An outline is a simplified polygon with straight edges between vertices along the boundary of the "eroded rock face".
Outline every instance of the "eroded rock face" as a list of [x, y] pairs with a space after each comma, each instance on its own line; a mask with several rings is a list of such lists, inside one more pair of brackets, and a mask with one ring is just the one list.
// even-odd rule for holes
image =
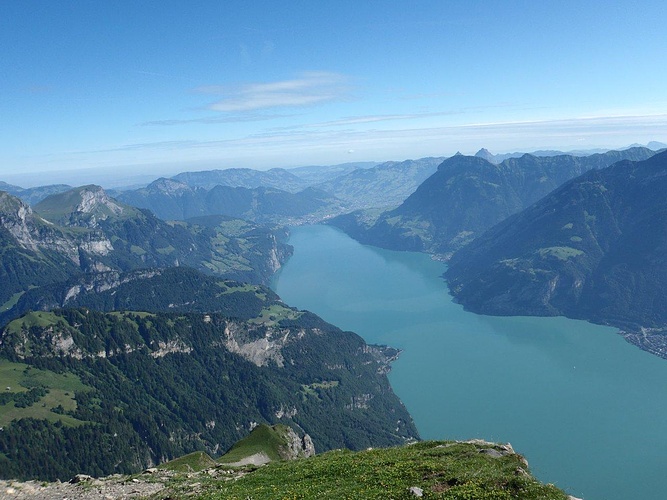
[[123, 284], [142, 279], [149, 279], [160, 274], [164, 271], [160, 269], [149, 269], [147, 270], [141, 270], [130, 273], [122, 273], [118, 271], [112, 271], [104, 272], [88, 275], [77, 284], [70, 287], [66, 292], [62, 303], [52, 306], [55, 307], [66, 307], [68, 303], [76, 299], [80, 294], [89, 292], [100, 293], [117, 288]]
[[37, 249], [29, 227], [28, 220], [34, 216], [31, 208], [18, 199], [4, 192], [0, 192], [0, 225], [7, 229], [12, 236], [22, 245], [26, 248], [33, 250]]
[[7, 230], [21, 248], [35, 252], [52, 251], [65, 256], [77, 266], [81, 266], [80, 251], [93, 256], [106, 256], [114, 249], [112, 243], [103, 233], [95, 231], [78, 236], [66, 234], [57, 226], [35, 214], [31, 208], [19, 199], [0, 191], [0, 225]]
[[285, 460], [293, 460], [299, 458], [306, 458], [315, 455], [315, 449], [314, 444], [310, 436], [306, 433], [302, 439], [291, 427], [287, 427], [287, 433], [286, 437], [287, 441], [287, 445], [281, 450], [281, 457]]
[[315, 455], [316, 453], [315, 447], [310, 435], [307, 434], [306, 433], [302, 439], [304, 454], [305, 457], [307, 457]]
[[112, 214], [119, 215], [123, 213], [123, 207], [114, 201], [101, 187], [95, 186], [94, 188], [81, 191], [81, 202], [76, 206], [76, 211], [84, 213], [89, 213], [102, 206], [109, 210]]
[[[258, 366], [266, 366], [270, 363], [274, 363], [279, 367], [283, 367], [285, 361], [281, 351], [290, 338], [290, 331], [277, 328], [267, 328], [263, 334], [258, 329], [254, 332], [246, 326], [231, 322], [228, 322], [224, 329], [225, 347], [231, 352], [238, 354]], [[258, 338], [258, 334], [263, 336]]]

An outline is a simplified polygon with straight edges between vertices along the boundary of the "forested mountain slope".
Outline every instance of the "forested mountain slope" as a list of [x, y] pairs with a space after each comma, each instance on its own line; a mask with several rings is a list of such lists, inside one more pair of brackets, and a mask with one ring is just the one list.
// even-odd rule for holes
[[418, 436], [409, 414], [391, 390], [385, 374], [396, 350], [368, 345], [354, 333], [343, 332], [311, 314], [267, 302], [267, 312], [247, 321], [214, 314], [122, 312], [102, 313], [85, 308], [30, 313], [10, 323], [0, 334], [0, 376], [8, 388], [0, 401], [0, 470], [3, 477], [16, 478], [67, 479], [78, 473], [96, 475], [135, 471], [196, 450], [219, 456], [258, 423], [285, 423], [311, 436], [318, 450], [344, 447], [354, 449], [396, 444]]
[[606, 167], [622, 159], [643, 160], [655, 154], [647, 148], [632, 148], [624, 151], [615, 151], [583, 157], [568, 155], [549, 157], [539, 157], [527, 154], [519, 158], [509, 158], [496, 166], [483, 158], [457, 155], [442, 162], [436, 173], [423, 182], [402, 205], [375, 218], [369, 218], [363, 212], [344, 215], [333, 219], [331, 223], [362, 242], [391, 249], [421, 251], [448, 256], [480, 235], [487, 229], [538, 200], [563, 183], [589, 170]]
[[[644, 161], [622, 161], [604, 169], [591, 171], [567, 183], [527, 209], [495, 226], [453, 256], [446, 274], [456, 299], [473, 311], [489, 314], [536, 315], [563, 315], [606, 323], [637, 332], [642, 328], [657, 329], [657, 335], [667, 324], [667, 151]], [[646, 341], [648, 349], [665, 356], [658, 337]]]
[[217, 312], [233, 318], [249, 319], [261, 316], [264, 309], [281, 303], [279, 298], [269, 287], [223, 279], [186, 267], [142, 269], [128, 272], [112, 271], [78, 275], [64, 281], [29, 289], [23, 293], [12, 307], [0, 312], [0, 326], [30, 311], [48, 311], [61, 308], [85, 307], [99, 311], [136, 310], [155, 312]]

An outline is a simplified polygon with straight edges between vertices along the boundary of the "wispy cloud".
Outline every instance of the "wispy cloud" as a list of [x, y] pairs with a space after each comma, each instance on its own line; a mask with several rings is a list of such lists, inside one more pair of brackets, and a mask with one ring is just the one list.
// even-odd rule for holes
[[[311, 128], [348, 126], [359, 125], [382, 122], [397, 121], [420, 120], [420, 119], [462, 115], [472, 112], [501, 108], [517, 108], [517, 104], [513, 103], [501, 103], [493, 105], [475, 106], [470, 106], [457, 109], [451, 109], [443, 111], [436, 111], [396, 114], [363, 115], [359, 116], [350, 116], [335, 120], [324, 122], [310, 124], [305, 126]], [[533, 110], [538, 108], [529, 108]]]
[[652, 115], [576, 117], [567, 119], [525, 121], [487, 122], [452, 125], [379, 129], [361, 127], [337, 128], [303, 128], [296, 130], [277, 130], [216, 140], [177, 140], [126, 144], [106, 149], [71, 152], [67, 156], [86, 157], [92, 164], [96, 154], [104, 154], [108, 164], [112, 161], [119, 165], [141, 162], [143, 163], [208, 161], [245, 166], [269, 166], [348, 161], [350, 151], [361, 158], [378, 160], [399, 159], [452, 154], [456, 151], [471, 153], [484, 146], [496, 153], [511, 151], [533, 151], [539, 149], [557, 149], [565, 151], [584, 147], [623, 147], [635, 142], [644, 143], [649, 140], [667, 141], [667, 114]]
[[283, 118], [298, 116], [298, 114], [264, 114], [250, 113], [248, 114], [239, 114], [220, 116], [214, 116], [186, 119], [169, 119], [149, 121], [141, 123], [140, 126], [168, 126], [194, 124], [210, 124], [233, 123], [252, 122], [265, 121]]
[[462, 111], [446, 111], [442, 112], [416, 113], [408, 114], [374, 115], [348, 117], [337, 120], [308, 125], [311, 127], [319, 127], [342, 126], [346, 126], [381, 122], [419, 119], [423, 118], [443, 116], [447, 116], [464, 113]]
[[299, 78], [274, 82], [250, 83], [234, 87], [222, 86], [205, 86], [195, 89], [196, 92], [222, 95], [221, 99], [209, 105], [208, 109], [224, 112], [244, 112], [264, 109], [311, 106], [333, 101], [345, 100], [350, 98], [350, 88], [349, 79], [343, 75], [329, 72], [306, 72], [301, 74]]

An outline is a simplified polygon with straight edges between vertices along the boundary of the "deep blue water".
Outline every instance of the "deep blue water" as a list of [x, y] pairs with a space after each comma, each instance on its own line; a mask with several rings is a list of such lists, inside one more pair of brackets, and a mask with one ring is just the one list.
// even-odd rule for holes
[[667, 499], [667, 361], [642, 351], [624, 341], [613, 329], [566, 318], [496, 317], [476, 315], [453, 303], [442, 275], [446, 266], [422, 254], [388, 251], [361, 245], [336, 229], [325, 226], [294, 227], [290, 241], [295, 248], [294, 256], [276, 276], [272, 287], [290, 305], [312, 311], [341, 328], [357, 332], [369, 343], [387, 344], [404, 350], [389, 376], [393, 387], [412, 415], [423, 439], [460, 439], [479, 438], [512, 443], [516, 450], [526, 456], [534, 473], [544, 482], [551, 482], [586, 500]]

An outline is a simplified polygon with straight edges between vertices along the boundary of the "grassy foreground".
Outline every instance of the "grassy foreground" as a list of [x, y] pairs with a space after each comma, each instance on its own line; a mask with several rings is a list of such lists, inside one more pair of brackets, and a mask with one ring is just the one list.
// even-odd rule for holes
[[172, 477], [166, 489], [153, 498], [165, 498], [165, 492], [172, 498], [236, 499], [240, 500], [287, 499], [407, 499], [418, 497], [409, 490], [414, 487], [421, 489], [424, 498], [480, 500], [492, 499], [496, 500], [517, 499], [566, 500], [568, 495], [552, 485], [544, 485], [531, 476], [524, 459], [504, 446], [481, 442], [436, 442], [430, 441], [400, 447], [352, 452], [345, 450], [337, 450], [306, 459], [284, 462], [274, 462], [239, 475], [212, 470], [204, 471], [195, 477]]

